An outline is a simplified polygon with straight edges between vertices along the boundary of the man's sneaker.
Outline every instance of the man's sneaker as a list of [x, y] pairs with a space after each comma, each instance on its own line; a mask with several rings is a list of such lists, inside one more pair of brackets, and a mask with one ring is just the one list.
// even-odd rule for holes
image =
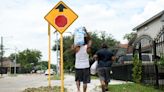
[[108, 87], [107, 89], [104, 90], [107, 91], [108, 91]]

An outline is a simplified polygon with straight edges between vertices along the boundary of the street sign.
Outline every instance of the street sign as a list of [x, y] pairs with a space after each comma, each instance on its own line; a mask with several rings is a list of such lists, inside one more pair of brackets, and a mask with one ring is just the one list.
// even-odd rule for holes
[[48, 22], [49, 23], [60, 33], [62, 34], [78, 17], [78, 15], [69, 8], [64, 2], [60, 1], [49, 13], [45, 16], [45, 18]]
[[49, 65], [48, 63], [49, 75], [49, 86], [51, 86], [50, 79], [50, 70], [51, 54], [50, 56], [51, 52], [51, 47], [50, 49], [51, 43], [50, 44], [51, 40], [50, 38], [51, 38], [50, 32], [51, 34], [50, 29], [50, 25], [52, 25], [60, 34], [60, 61], [61, 77], [60, 75], [61, 79], [61, 91], [59, 92], [64, 92], [64, 77], [63, 62], [63, 38], [62, 34], [74, 21], [78, 18], [77, 14], [72, 11], [64, 2], [60, 1], [48, 14], [44, 17], [47, 22], [48, 20], [48, 47], [49, 45], [48, 49], [49, 53], [48, 54], [49, 58], [48, 56], [49, 59], [48, 60]]

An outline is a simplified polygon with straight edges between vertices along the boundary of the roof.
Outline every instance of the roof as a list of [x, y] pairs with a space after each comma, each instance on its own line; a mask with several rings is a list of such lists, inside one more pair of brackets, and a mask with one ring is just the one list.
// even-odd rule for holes
[[122, 48], [128, 48], [128, 44], [119, 44], [119, 47]]
[[[9, 59], [4, 59], [3, 64], [2, 62], [4, 68], [5, 67], [14, 67], [15, 65], [16, 64]], [[20, 67], [20, 63], [19, 65], [17, 62], [16, 67]], [[1, 67], [1, 62], [0, 65]]]
[[159, 13], [155, 15], [146, 21], [139, 25], [134, 28], [133, 27], [133, 31], [134, 31], [138, 29], [151, 22], [157, 18], [161, 17], [164, 13], [164, 10]]

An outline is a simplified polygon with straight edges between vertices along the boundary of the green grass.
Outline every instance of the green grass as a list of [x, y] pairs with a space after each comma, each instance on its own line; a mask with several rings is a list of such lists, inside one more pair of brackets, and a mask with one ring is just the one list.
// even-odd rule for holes
[[146, 86], [138, 84], [132, 83], [128, 83], [130, 84], [125, 84], [115, 85], [111, 85], [108, 87], [111, 92], [164, 92], [164, 91], [158, 90], [151, 86]]
[[58, 75], [54, 75], [49, 77], [51, 78], [49, 79], [54, 80], [60, 80], [60, 76]]
[[91, 79], [98, 79], [99, 77], [95, 75], [91, 75]]
[[[24, 92], [60, 92], [60, 87], [56, 86], [52, 87], [46, 87], [32, 88], [28, 88], [23, 91]], [[66, 88], [65, 90], [64, 88], [64, 92], [67, 92]]]

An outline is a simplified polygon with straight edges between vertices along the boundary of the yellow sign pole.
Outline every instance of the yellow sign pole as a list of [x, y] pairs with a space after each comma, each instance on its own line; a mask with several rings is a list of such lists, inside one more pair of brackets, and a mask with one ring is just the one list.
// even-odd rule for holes
[[51, 65], [50, 67], [51, 61], [51, 35], [50, 28], [50, 24], [48, 22], [48, 81], [49, 87], [51, 87], [51, 83], [50, 74], [50, 69]]
[[60, 69], [61, 85], [61, 92], [64, 92], [64, 76], [63, 61], [63, 38], [62, 33], [64, 33], [67, 28], [78, 18], [78, 15], [73, 11], [62, 1], [61, 1], [56, 5], [55, 6], [45, 17], [44, 17], [47, 22], [48, 20], [49, 25], [48, 23], [49, 29], [48, 27], [49, 33], [49, 63], [48, 67], [49, 71], [49, 87], [50, 85], [50, 53], [51, 55], [50, 48], [50, 25], [54, 27], [60, 34]]
[[61, 33], [60, 36], [60, 56], [61, 70], [61, 92], [64, 92], [64, 76], [63, 63], [63, 37]]

